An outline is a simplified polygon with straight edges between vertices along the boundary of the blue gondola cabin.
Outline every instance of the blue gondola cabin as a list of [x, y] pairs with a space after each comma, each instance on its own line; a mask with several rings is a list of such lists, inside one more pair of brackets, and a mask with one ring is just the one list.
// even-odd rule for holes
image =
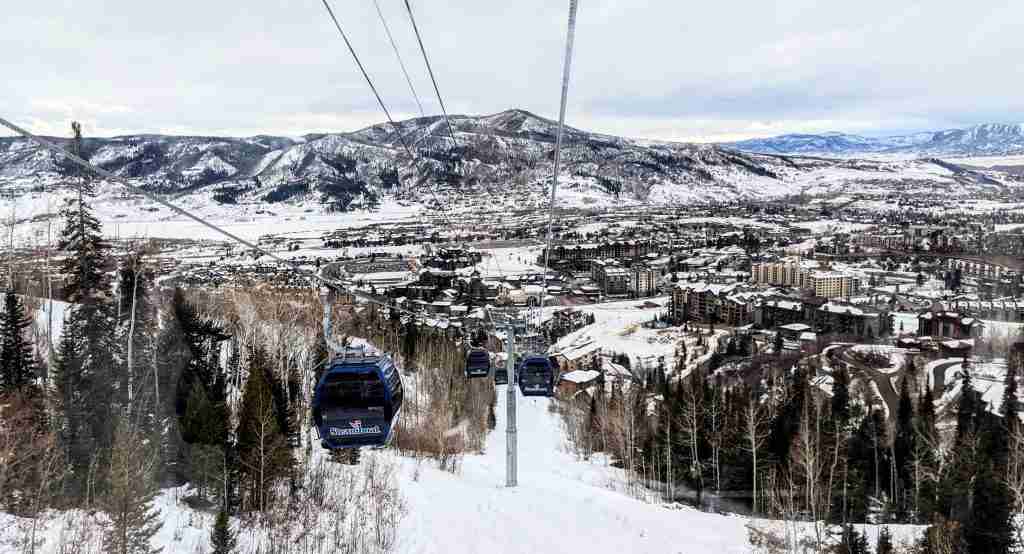
[[384, 446], [389, 442], [398, 420], [403, 398], [403, 388], [400, 376], [390, 357], [373, 351], [350, 349], [337, 355], [329, 364], [316, 387], [312, 404], [313, 418], [324, 448], [332, 450], [368, 446]]

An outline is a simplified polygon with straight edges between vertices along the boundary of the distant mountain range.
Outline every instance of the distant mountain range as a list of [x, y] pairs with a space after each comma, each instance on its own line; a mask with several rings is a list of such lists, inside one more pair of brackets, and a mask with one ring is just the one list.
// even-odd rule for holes
[[[144, 135], [84, 139], [83, 155], [93, 163], [159, 193], [196, 195], [201, 202], [232, 203], [291, 202], [342, 210], [375, 206], [384, 194], [399, 192], [406, 198], [432, 204], [435, 188], [445, 192], [454, 203], [481, 199], [485, 205], [512, 200], [515, 207], [542, 204], [550, 179], [557, 122], [516, 108], [486, 116], [455, 115], [450, 118], [457, 144], [453, 144], [443, 118], [430, 116], [368, 127], [355, 132], [308, 135], [299, 139], [267, 136], [240, 138]], [[961, 195], [977, 189], [1018, 185], [998, 174], [964, 170], [931, 160], [889, 161], [865, 160], [832, 160], [786, 155], [886, 151], [897, 148], [945, 144], [1002, 144], [1005, 152], [1015, 131], [1020, 138], [1020, 127], [976, 128], [967, 135], [950, 132], [893, 139], [867, 139], [845, 135], [795, 136], [726, 145], [690, 144], [635, 140], [566, 128], [560, 203], [582, 205], [630, 201], [670, 204], [742, 199], [761, 199], [794, 194], [878, 191], [920, 192], [936, 189]], [[10, 197], [36, 189], [41, 182], [60, 184], [75, 171], [65, 160], [20, 138], [0, 138], [0, 188]], [[68, 138], [51, 139], [67, 146]]]
[[754, 139], [722, 144], [726, 146], [747, 152], [795, 155], [823, 155], [849, 157], [868, 154], [899, 154], [923, 157], [963, 157], [1015, 155], [1024, 154], [1024, 124], [983, 124], [967, 128], [876, 138], [840, 133], [808, 134], [790, 134], [762, 139]]

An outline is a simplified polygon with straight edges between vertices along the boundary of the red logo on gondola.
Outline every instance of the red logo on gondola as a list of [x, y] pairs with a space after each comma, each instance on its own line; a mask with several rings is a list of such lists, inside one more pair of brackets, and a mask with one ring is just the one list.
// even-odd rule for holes
[[357, 419], [356, 420], [352, 420], [350, 424], [352, 428], [358, 429], [361, 428], [361, 420]]

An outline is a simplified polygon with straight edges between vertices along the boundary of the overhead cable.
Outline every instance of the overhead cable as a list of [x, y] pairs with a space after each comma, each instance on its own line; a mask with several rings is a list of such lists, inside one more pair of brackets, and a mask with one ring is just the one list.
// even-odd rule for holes
[[379, 0], [373, 0], [378, 14], [385, 31], [410, 90], [418, 107], [421, 117], [425, 117], [425, 113], [421, 102], [406, 68], [398, 48], [387, 23], [379, 4]]
[[[335, 26], [345, 43], [350, 53], [361, 72], [374, 95], [379, 105], [386, 116], [389, 122], [395, 130], [399, 140], [407, 153], [415, 167], [419, 160], [418, 156], [405, 139], [405, 136], [400, 128], [395, 122], [377, 90], [345, 33], [342, 28], [334, 12], [326, 0], [321, 0]], [[442, 208], [442, 215], [452, 229], [456, 228], [448, 214]], [[443, 205], [437, 195], [436, 191], [431, 188], [430, 191], [432, 197], [439, 205]]]
[[409, 0], [403, 0], [412, 25], [426, 66], [431, 80], [448, 129], [449, 135], [455, 147], [459, 146], [458, 145], [450, 120], [431, 65], [422, 40]]
[[379, 105], [386, 116], [389, 122], [396, 130], [402, 144], [411, 159], [415, 156], [404, 139], [398, 126], [392, 117], [365, 68], [358, 56], [329, 4], [326, 0], [322, 0], [323, 4], [359, 69], [374, 95]]

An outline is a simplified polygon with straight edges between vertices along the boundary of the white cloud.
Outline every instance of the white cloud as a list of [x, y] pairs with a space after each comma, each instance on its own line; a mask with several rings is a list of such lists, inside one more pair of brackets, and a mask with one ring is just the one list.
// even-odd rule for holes
[[[580, 6], [568, 121], [577, 126], [628, 136], [673, 140], [743, 138], [788, 132], [837, 131], [879, 133], [1021, 119], [1023, 75], [1014, 66], [1024, 52], [1017, 24], [1024, 16], [1024, 4], [992, 0], [919, 0], [842, 3], [799, 0], [694, 3], [642, 0], [586, 0]], [[66, 0], [62, 3], [14, 3], [0, 22], [0, 69], [10, 78], [0, 84], [0, 113], [40, 132], [66, 134], [69, 118], [82, 119], [87, 133], [178, 132], [193, 134], [294, 134], [352, 130], [385, 119], [319, 3], [253, 0], [240, 9], [236, 3], [190, 0], [162, 3], [105, 0], [86, 8]], [[525, 0], [510, 4], [461, 0], [420, 0], [413, 5], [447, 105], [452, 113], [491, 113], [516, 106], [555, 118], [568, 2]], [[371, 2], [333, 2], [336, 12], [391, 110], [406, 117], [416, 111]], [[426, 109], [439, 111], [401, 0], [380, 0]]]

